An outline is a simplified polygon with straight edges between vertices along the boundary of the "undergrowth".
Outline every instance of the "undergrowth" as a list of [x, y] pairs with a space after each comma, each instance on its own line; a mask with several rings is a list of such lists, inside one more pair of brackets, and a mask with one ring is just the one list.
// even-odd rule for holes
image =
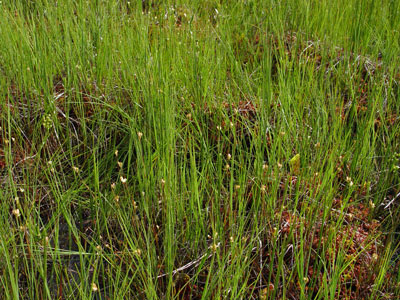
[[400, 1], [251, 1], [72, 1], [0, 1], [0, 299], [396, 299], [400, 297], [399, 206], [400, 195], [399, 52]]

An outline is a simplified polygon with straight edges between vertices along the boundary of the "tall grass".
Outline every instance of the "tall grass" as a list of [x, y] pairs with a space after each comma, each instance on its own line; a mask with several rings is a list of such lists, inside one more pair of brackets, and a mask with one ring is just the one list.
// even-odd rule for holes
[[399, 167], [400, 163], [399, 88], [399, 55], [400, 1], [250, 1], [62, 1], [40, 0], [36, 1], [2, 1], [0, 5], [0, 252], [0, 299], [395, 299], [400, 296], [399, 250]]

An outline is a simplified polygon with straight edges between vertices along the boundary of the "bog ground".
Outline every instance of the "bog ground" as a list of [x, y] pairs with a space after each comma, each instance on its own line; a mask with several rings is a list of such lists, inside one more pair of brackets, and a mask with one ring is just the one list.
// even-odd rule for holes
[[187, 1], [15, 0], [0, 3], [0, 299], [396, 299], [400, 298], [400, 176], [400, 31], [400, 1], [350, 0], [325, 1], [285, 0]]

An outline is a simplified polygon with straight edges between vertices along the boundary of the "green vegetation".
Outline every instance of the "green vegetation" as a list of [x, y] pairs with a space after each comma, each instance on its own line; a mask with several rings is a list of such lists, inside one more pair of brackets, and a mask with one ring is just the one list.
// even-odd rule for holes
[[399, 299], [400, 295], [400, 176], [400, 44], [400, 1], [386, 0], [312, 0], [158, 1], [90, 0], [0, 1], [0, 299]]

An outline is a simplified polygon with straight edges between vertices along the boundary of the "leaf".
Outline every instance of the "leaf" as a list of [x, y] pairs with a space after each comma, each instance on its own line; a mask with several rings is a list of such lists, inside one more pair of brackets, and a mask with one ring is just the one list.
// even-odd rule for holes
[[300, 171], [300, 154], [296, 154], [293, 158], [290, 159], [289, 164], [291, 173], [293, 173], [295, 175], [299, 175]]

